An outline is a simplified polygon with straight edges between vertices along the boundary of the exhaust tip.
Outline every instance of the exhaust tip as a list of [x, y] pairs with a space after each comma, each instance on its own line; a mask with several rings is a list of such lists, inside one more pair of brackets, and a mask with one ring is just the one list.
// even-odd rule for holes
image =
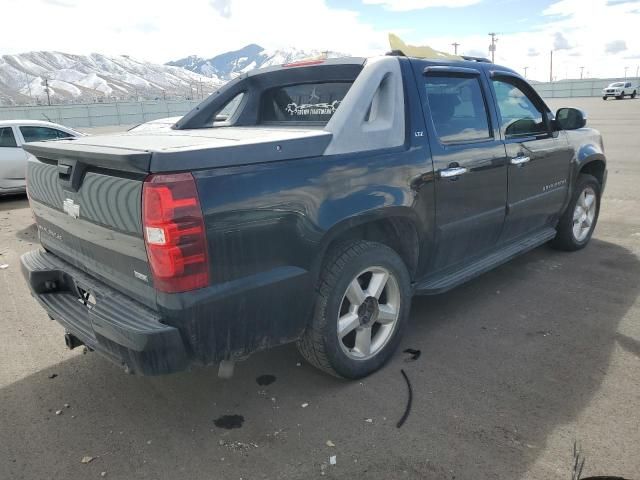
[[65, 344], [69, 350], [72, 350], [77, 347], [83, 346], [84, 344], [82, 341], [72, 334], [70, 333], [65, 333], [64, 337], [65, 343]]

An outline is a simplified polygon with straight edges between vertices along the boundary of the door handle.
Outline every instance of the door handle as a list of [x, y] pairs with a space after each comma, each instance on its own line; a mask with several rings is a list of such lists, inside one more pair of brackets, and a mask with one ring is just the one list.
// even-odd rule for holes
[[446, 169], [440, 170], [440, 177], [443, 178], [448, 178], [457, 177], [468, 172], [468, 169], [463, 167], [452, 167]]
[[519, 156], [514, 158], [510, 159], [510, 164], [519, 166], [527, 163], [531, 161], [530, 157], [526, 156]]

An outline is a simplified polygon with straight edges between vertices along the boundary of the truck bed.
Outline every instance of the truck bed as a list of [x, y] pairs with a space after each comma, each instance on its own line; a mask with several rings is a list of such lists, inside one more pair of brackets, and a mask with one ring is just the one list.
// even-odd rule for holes
[[322, 155], [332, 138], [332, 134], [320, 128], [267, 126], [202, 128], [189, 130], [165, 130], [161, 132], [139, 132], [102, 135], [52, 142], [34, 142], [24, 148], [38, 158], [57, 160], [74, 158], [91, 165], [128, 171], [155, 173], [167, 171], [201, 169], [233, 166]]

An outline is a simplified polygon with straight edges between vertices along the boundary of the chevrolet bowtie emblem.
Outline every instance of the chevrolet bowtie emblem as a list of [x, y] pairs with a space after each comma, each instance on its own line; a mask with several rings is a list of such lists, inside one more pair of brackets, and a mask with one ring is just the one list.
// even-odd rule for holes
[[74, 218], [78, 218], [79, 216], [80, 206], [76, 204], [73, 200], [73, 199], [68, 198], [63, 201], [63, 210], [70, 216]]

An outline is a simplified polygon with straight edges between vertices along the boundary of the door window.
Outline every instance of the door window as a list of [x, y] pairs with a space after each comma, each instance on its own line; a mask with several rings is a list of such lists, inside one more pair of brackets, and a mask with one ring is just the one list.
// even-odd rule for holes
[[30, 142], [50, 140], [73, 137], [70, 134], [53, 128], [37, 126], [21, 126], [20, 129], [25, 142]]
[[442, 143], [453, 143], [483, 141], [492, 138], [487, 110], [479, 79], [475, 76], [439, 76], [426, 76], [425, 84], [428, 106], [437, 136]]
[[516, 84], [517, 80], [512, 81], [509, 79], [493, 79], [493, 85], [496, 95], [498, 109], [501, 119], [501, 130], [506, 139], [527, 136], [537, 136], [549, 133], [546, 121], [545, 109], [536, 106], [537, 102], [533, 96], [526, 93]]
[[0, 147], [18, 147], [11, 127], [0, 128]]

